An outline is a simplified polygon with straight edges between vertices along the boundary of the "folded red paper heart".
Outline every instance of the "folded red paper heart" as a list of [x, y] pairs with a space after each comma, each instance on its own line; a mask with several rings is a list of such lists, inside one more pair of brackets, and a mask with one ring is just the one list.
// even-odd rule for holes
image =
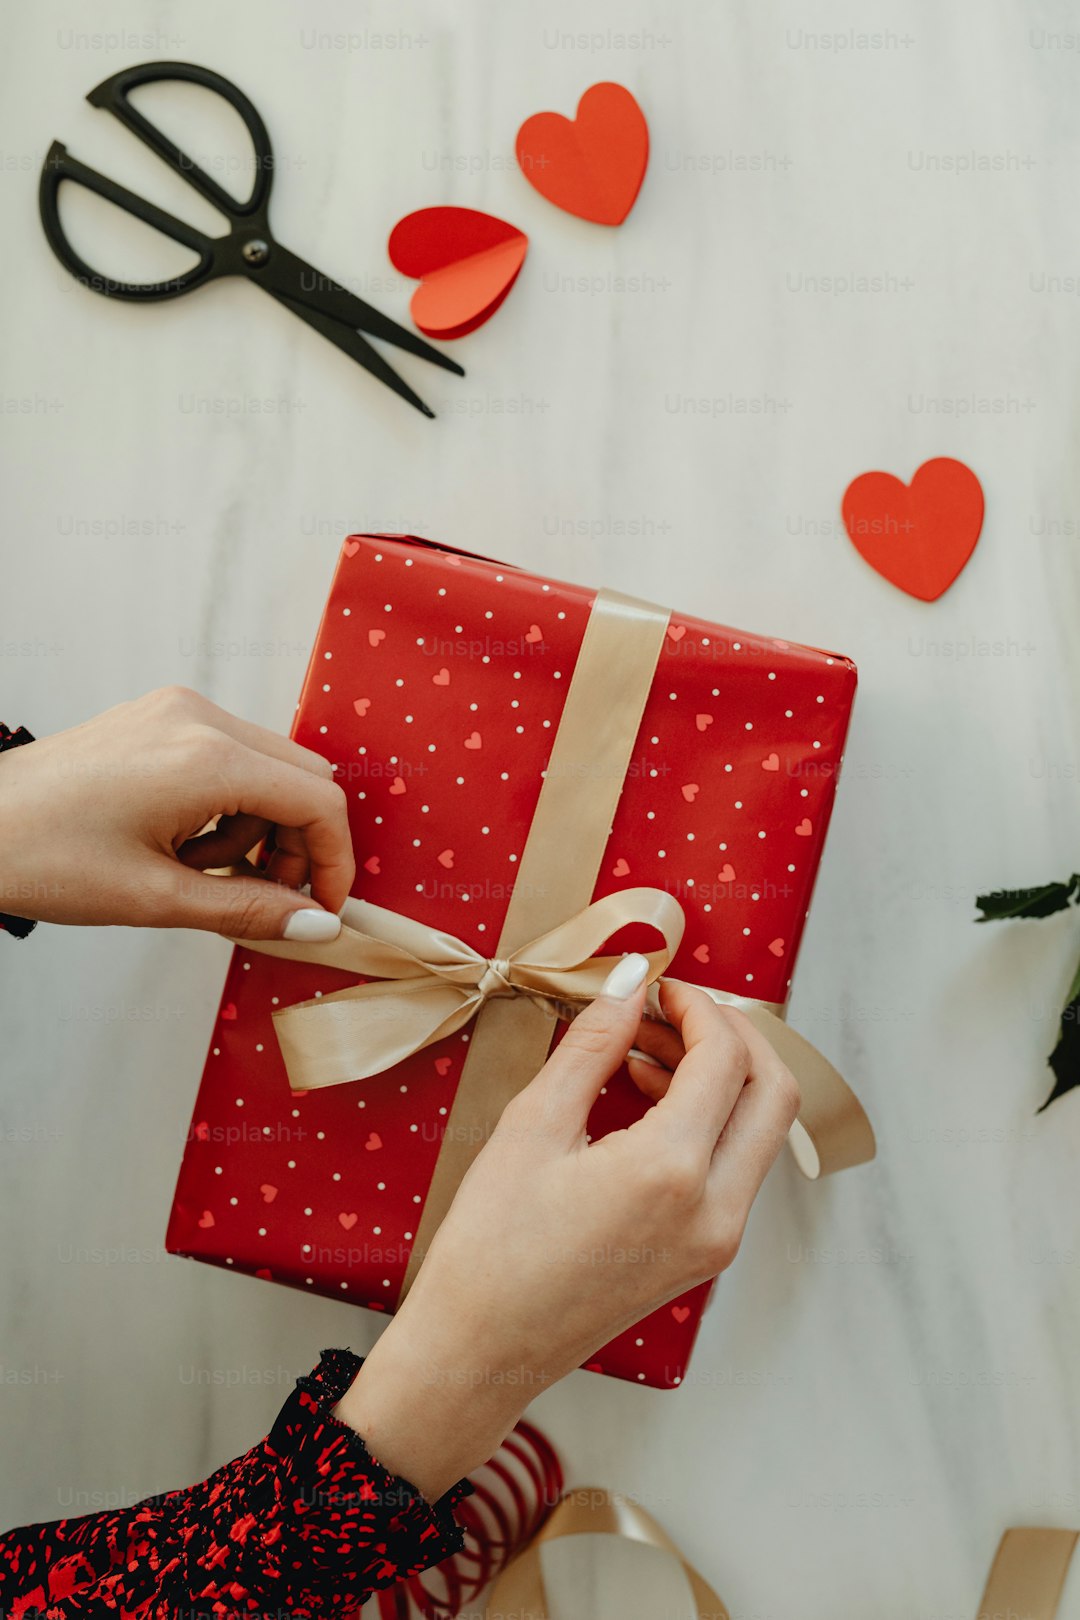
[[404, 217], [392, 230], [387, 247], [391, 261], [402, 274], [422, 281], [411, 301], [410, 312], [417, 327], [427, 335], [447, 339], [459, 338], [481, 326], [499, 308], [516, 280], [526, 256], [529, 238], [515, 227], [491, 215], [467, 208], [439, 206], [419, 210]]
[[980, 535], [984, 513], [983, 491], [976, 475], [961, 462], [941, 456], [921, 464], [908, 486], [890, 473], [875, 471], [861, 475], [849, 485], [842, 502], [842, 517], [851, 541], [869, 565], [896, 586], [921, 600], [932, 601], [944, 593], [966, 565]]
[[647, 166], [649, 150], [648, 126], [641, 108], [628, 88], [606, 81], [588, 88], [580, 99], [574, 120], [553, 112], [538, 112], [523, 122], [516, 139], [516, 157], [524, 175], [538, 192], [561, 209], [596, 223], [618, 225], [626, 218], [638, 195]]

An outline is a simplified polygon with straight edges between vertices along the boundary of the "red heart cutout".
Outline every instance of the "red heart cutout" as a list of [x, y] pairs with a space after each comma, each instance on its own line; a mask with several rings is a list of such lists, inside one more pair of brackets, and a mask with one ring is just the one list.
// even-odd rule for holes
[[423, 209], [406, 216], [392, 229], [388, 244], [389, 256], [397, 271], [422, 281], [411, 301], [410, 312], [417, 327], [429, 336], [451, 339], [463, 336], [483, 324], [502, 304], [518, 275], [526, 255], [529, 239], [515, 227], [486, 213], [462, 207], [440, 206]]
[[943, 456], [920, 465], [909, 486], [888, 473], [870, 472], [857, 477], [844, 493], [842, 517], [852, 543], [867, 562], [894, 585], [921, 600], [932, 601], [942, 595], [966, 565], [979, 538], [984, 516], [984, 497], [978, 478], [964, 463]]
[[591, 86], [581, 97], [574, 120], [552, 112], [538, 113], [525, 120], [516, 137], [516, 157], [525, 177], [548, 201], [575, 215], [601, 224], [618, 225], [626, 218], [638, 194], [646, 170], [649, 148], [648, 130], [644, 114], [631, 92], [619, 84], [607, 82]]

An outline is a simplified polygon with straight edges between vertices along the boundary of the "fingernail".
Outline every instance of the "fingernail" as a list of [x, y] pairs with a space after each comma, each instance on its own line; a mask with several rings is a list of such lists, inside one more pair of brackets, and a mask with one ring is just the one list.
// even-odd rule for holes
[[618, 1000], [626, 999], [636, 991], [646, 978], [650, 965], [647, 957], [639, 953], [630, 953], [622, 958], [611, 971], [601, 987], [600, 994]]
[[631, 1047], [627, 1054], [628, 1058], [633, 1058], [645, 1064], [661, 1069], [665, 1067], [658, 1060], [639, 1049]]
[[286, 940], [303, 943], [327, 942], [337, 938], [341, 930], [341, 919], [335, 914], [319, 909], [298, 909], [291, 914], [284, 928], [282, 937]]

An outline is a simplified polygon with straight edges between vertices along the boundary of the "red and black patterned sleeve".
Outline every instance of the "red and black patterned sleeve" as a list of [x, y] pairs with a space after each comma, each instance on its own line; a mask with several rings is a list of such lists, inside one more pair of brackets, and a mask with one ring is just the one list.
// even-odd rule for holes
[[[6, 724], [0, 723], [0, 753], [26, 744], [35, 740], [32, 734], [23, 726], [12, 731]], [[36, 926], [34, 922], [0, 911], [0, 930], [21, 939], [27, 937]]]
[[363, 1362], [348, 1350], [327, 1350], [312, 1375], [300, 1378], [266, 1439], [198, 1485], [151, 1498], [123, 1510], [25, 1527], [0, 1536], [0, 1620], [64, 1620], [79, 1615], [119, 1620], [282, 1620], [351, 1619], [371, 1592], [420, 1571], [461, 1550], [464, 1535], [453, 1519], [453, 1508], [470, 1487], [460, 1482], [435, 1506], [371, 1457], [361, 1437], [331, 1414]]

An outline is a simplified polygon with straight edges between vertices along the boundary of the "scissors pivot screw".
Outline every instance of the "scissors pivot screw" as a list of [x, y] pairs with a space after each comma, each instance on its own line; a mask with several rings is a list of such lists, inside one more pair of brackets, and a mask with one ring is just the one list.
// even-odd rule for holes
[[254, 239], [245, 243], [242, 248], [242, 256], [246, 263], [256, 266], [266, 263], [270, 254], [269, 244], [265, 240], [259, 239]]

